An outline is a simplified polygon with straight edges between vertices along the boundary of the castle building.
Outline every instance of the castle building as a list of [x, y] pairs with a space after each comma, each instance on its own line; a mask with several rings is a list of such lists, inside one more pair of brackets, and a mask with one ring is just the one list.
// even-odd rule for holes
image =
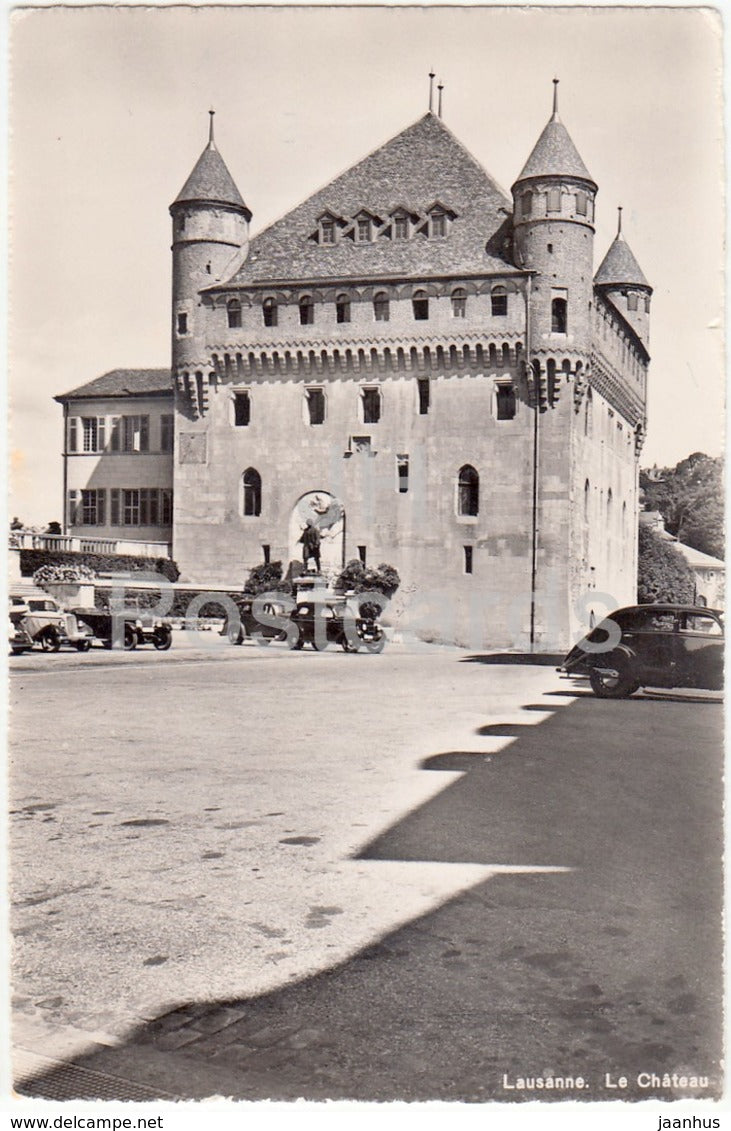
[[221, 582], [241, 579], [255, 563], [301, 558], [300, 534], [309, 519], [321, 528], [323, 571], [335, 572], [351, 559], [395, 565], [402, 579], [397, 612], [419, 634], [476, 647], [558, 649], [568, 645], [595, 602], [600, 611], [635, 600], [639, 454], [645, 430], [650, 289], [620, 229], [595, 275], [594, 222], [597, 187], [559, 117], [555, 85], [552, 114], [507, 196], [432, 110], [255, 237], [248, 236], [252, 216], [217, 149], [212, 121], [207, 145], [173, 204], [172, 377], [175, 404], [173, 553], [184, 577]]

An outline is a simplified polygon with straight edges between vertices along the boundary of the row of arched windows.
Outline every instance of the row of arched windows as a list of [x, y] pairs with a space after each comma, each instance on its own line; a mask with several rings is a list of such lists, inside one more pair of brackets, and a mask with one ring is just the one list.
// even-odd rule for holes
[[[430, 297], [425, 289], [415, 291], [411, 300], [414, 320], [428, 320], [430, 316]], [[494, 317], [506, 316], [508, 312], [508, 292], [504, 286], [498, 285], [491, 290], [491, 312]], [[374, 321], [390, 321], [390, 298], [387, 292], [377, 292], [372, 299]], [[464, 318], [467, 312], [467, 290], [458, 286], [450, 294], [451, 312], [453, 317]], [[305, 295], [298, 300], [299, 321], [301, 325], [313, 325], [315, 318], [315, 302], [311, 296]], [[268, 327], [277, 327], [279, 319], [279, 305], [273, 297], [267, 297], [262, 304], [263, 324]], [[233, 298], [226, 303], [228, 327], [234, 329], [243, 327], [243, 309], [240, 300]], [[343, 324], [351, 322], [351, 297], [347, 294], [340, 294], [335, 299], [336, 323]]]
[[[459, 469], [457, 480], [457, 513], [461, 516], [473, 517], [479, 515], [479, 474], [472, 465], [466, 464]], [[262, 477], [254, 467], [248, 467], [242, 475], [242, 514], [247, 517], [257, 517], [261, 514], [262, 498]], [[408, 456], [401, 456], [399, 467], [399, 491], [404, 494], [402, 466], [408, 467]]]

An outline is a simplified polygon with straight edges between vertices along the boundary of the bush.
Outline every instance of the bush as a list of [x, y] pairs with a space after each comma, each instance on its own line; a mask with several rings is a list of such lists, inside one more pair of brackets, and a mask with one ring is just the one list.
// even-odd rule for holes
[[91, 581], [95, 579], [96, 573], [87, 565], [49, 565], [42, 566], [33, 573], [33, 583], [42, 588], [46, 583]]
[[[160, 603], [161, 591], [153, 589], [146, 590], [129, 590], [125, 595], [125, 608], [153, 609]], [[191, 604], [199, 594], [208, 591], [175, 590], [170, 609], [160, 615], [167, 618], [180, 618], [185, 617]], [[210, 600], [200, 607], [196, 613], [196, 617], [220, 620], [226, 617], [227, 611], [214, 595]], [[111, 590], [97, 588], [95, 592], [95, 605], [99, 610], [108, 611], [110, 607]], [[234, 591], [220, 594], [221, 599], [229, 598], [234, 601], [242, 595]]]
[[638, 571], [638, 603], [659, 603], [664, 602], [682, 604], [693, 603], [695, 596], [695, 575], [680, 551], [646, 525], [640, 524], [639, 531]]
[[263, 563], [254, 567], [250, 570], [249, 576], [243, 587], [243, 592], [251, 596], [268, 592], [280, 592], [288, 594], [292, 593], [291, 581], [283, 580], [283, 566], [281, 561], [274, 562]]
[[385, 563], [381, 563], [377, 568], [365, 567], [359, 559], [352, 559], [346, 566], [335, 582], [334, 587], [337, 592], [353, 591], [357, 593], [371, 590], [380, 592], [390, 599], [400, 586], [400, 577], [395, 568]]
[[180, 572], [175, 562], [165, 558], [153, 559], [129, 555], [103, 554], [69, 551], [22, 549], [20, 553], [20, 568], [22, 577], [32, 576], [40, 567], [49, 566], [89, 567], [97, 576], [103, 572], [139, 572], [143, 571], [159, 573], [174, 582], [178, 580]]

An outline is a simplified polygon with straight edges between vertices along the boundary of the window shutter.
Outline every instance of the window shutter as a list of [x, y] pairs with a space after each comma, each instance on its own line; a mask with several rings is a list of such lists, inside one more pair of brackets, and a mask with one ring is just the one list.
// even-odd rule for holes
[[143, 415], [139, 417], [140, 425], [140, 432], [139, 451], [149, 451], [149, 415]]
[[68, 493], [68, 525], [71, 527], [77, 525], [77, 512], [79, 501], [79, 493], [75, 490], [70, 490]]
[[97, 489], [97, 525], [103, 526], [105, 523], [105, 513], [106, 489]]
[[120, 525], [120, 488], [111, 488], [110, 493], [110, 522], [112, 526]]
[[68, 452], [77, 452], [78, 448], [78, 418], [70, 417], [68, 421]]
[[120, 417], [116, 416], [111, 418], [111, 425], [110, 448], [111, 451], [120, 451]]
[[102, 416], [97, 418], [97, 451], [104, 452], [106, 445], [106, 418]]
[[149, 490], [149, 506], [148, 521], [150, 525], [159, 525], [159, 496], [160, 492], [155, 488]]

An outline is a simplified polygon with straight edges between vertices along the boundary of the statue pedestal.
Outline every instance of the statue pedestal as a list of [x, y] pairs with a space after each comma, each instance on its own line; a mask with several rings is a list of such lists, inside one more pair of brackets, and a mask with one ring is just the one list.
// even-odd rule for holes
[[293, 585], [295, 592], [295, 599], [298, 604], [304, 601], [320, 598], [324, 598], [328, 592], [328, 584], [326, 578], [320, 573], [302, 573], [293, 581]]

